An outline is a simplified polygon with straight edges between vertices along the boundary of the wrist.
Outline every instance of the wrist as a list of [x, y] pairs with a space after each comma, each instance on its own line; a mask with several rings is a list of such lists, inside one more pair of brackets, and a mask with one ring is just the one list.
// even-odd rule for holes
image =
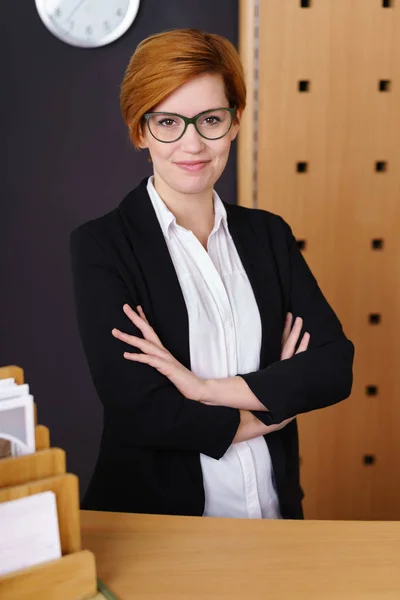
[[213, 387], [214, 380], [210, 379], [204, 379], [203, 382], [202, 396], [201, 401], [205, 403], [210, 403], [213, 399]]

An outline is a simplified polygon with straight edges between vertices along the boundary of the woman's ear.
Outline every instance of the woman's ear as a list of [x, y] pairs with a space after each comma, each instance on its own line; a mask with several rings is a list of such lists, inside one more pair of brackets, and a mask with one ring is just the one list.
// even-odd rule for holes
[[236, 111], [235, 119], [232, 126], [231, 131], [231, 140], [233, 141], [236, 137], [239, 131], [240, 127], [241, 118], [243, 113], [242, 109]]
[[140, 124], [138, 133], [139, 135], [138, 139], [138, 143], [136, 144], [137, 148], [142, 149], [148, 148], [148, 145], [147, 140], [145, 134], [145, 130], [143, 126], [143, 124]]
[[138, 146], [141, 150], [142, 149], [148, 148], [148, 144], [145, 136], [144, 136], [142, 132], [139, 137], [139, 142]]

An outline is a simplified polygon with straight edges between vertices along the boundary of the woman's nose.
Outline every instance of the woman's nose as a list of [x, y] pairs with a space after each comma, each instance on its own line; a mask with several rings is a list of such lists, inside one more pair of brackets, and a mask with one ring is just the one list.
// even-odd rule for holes
[[203, 139], [197, 131], [194, 125], [191, 122], [188, 126], [181, 140], [182, 149], [191, 152], [200, 152], [204, 146]]

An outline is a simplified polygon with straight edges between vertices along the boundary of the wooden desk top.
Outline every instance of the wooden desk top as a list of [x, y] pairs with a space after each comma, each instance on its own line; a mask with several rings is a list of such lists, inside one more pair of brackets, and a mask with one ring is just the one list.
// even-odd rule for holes
[[275, 521], [162, 516], [82, 511], [81, 515], [83, 539], [83, 547], [92, 550], [96, 556], [98, 575], [121, 600], [139, 599], [148, 600], [211, 600], [223, 598], [227, 600], [307, 600], [400, 600], [400, 522], [316, 521]]

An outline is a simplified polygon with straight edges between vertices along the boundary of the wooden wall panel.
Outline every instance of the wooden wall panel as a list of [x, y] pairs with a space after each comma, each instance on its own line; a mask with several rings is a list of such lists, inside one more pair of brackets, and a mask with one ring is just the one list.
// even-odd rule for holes
[[[308, 518], [367, 519], [400, 519], [400, 447], [395, 437], [400, 418], [400, 373], [397, 344], [400, 322], [400, 167], [400, 4], [384, 9], [381, 0], [312, 0], [310, 8], [301, 8], [299, 0], [260, 0], [259, 5], [258, 125], [257, 206], [279, 214], [289, 222], [297, 239], [306, 240], [304, 255], [350, 338], [356, 345], [355, 378], [352, 398], [337, 406], [299, 417], [303, 484], [306, 492], [305, 511]], [[379, 80], [391, 80], [391, 91], [379, 91]], [[305, 173], [296, 172], [296, 163], [305, 161], [309, 167]], [[382, 315], [380, 324], [369, 324], [370, 313]], [[375, 171], [376, 161], [387, 161], [387, 171]], [[309, 92], [299, 92], [298, 84], [301, 80], [309, 82]], [[366, 386], [378, 386], [378, 395], [366, 396]], [[383, 239], [383, 248], [374, 250], [371, 245], [373, 239]], [[366, 466], [364, 456], [372, 456], [376, 462]], [[250, 136], [248, 129], [239, 144], [243, 145]], [[245, 126], [252, 128], [248, 117]], [[241, 48], [247, 43], [242, 36]]]

